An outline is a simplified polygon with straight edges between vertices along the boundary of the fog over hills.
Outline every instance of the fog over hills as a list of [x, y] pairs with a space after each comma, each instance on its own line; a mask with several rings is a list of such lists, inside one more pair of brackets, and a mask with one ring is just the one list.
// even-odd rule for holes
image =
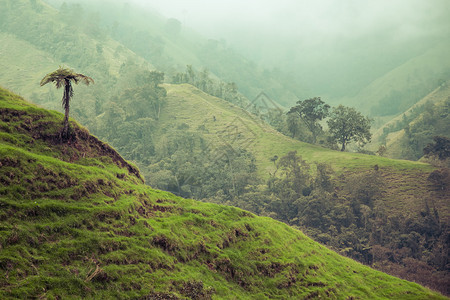
[[[148, 47], [150, 52], [163, 48], [166, 53], [170, 53], [172, 66], [164, 71], [190, 64], [199, 69], [206, 68], [226, 81], [236, 82], [240, 91], [251, 100], [267, 85], [254, 75], [254, 81], [260, 84], [251, 84], [251, 74], [243, 76], [249, 69], [230, 71], [223, 68], [235, 68], [228, 63], [220, 69], [212, 65], [211, 58], [190, 57], [192, 49], [186, 46], [186, 41], [190, 41], [194, 47], [204, 48], [207, 52], [202, 57], [219, 55], [210, 46], [218, 46], [228, 54], [232, 51], [245, 57], [250, 65], [255, 64], [254, 73], [261, 73], [258, 68], [265, 72], [265, 79], [281, 82], [282, 89], [264, 91], [287, 108], [299, 99], [318, 96], [333, 104], [355, 105], [360, 109], [367, 103], [382, 101], [387, 99], [362, 99], [355, 104], [352, 98], [358, 95], [373, 82], [408, 62], [440, 45], [449, 43], [450, 22], [446, 15], [450, 8], [450, 2], [443, 0], [421, 1], [358, 1], [354, 0], [336, 1], [326, 0], [318, 1], [294, 0], [270, 1], [238, 1], [176, 0], [162, 1], [158, 0], [106, 1], [48, 0], [51, 4], [58, 8], [64, 3], [74, 4], [83, 3], [95, 8], [105, 24], [110, 27], [124, 25], [124, 21], [115, 23], [113, 10], [121, 5], [120, 14], [139, 7], [141, 29], [144, 34], [152, 26], [150, 32], [152, 39]], [[450, 68], [445, 66], [433, 74], [422, 74], [429, 79], [426, 90], [409, 102], [413, 103], [436, 88], [439, 80], [448, 78]], [[161, 32], [155, 31], [154, 22], [161, 22], [162, 30], [165, 21], [180, 25], [181, 34], [167, 43]], [[170, 52], [169, 48], [174, 44], [178, 46], [177, 52]], [[408, 106], [391, 113], [396, 115], [409, 108]], [[446, 57], [433, 57], [444, 61]], [[217, 64], [223, 63], [217, 56]], [[162, 39], [163, 43], [154, 46]], [[149, 42], [142, 38], [144, 44]], [[201, 40], [199, 34], [205, 36]], [[410, 95], [400, 95], [404, 98]], [[377, 116], [376, 110], [372, 115]], [[134, 15], [133, 22], [137, 22]]]
[[134, 1], [143, 5], [147, 5], [159, 11], [162, 15], [180, 20], [184, 26], [190, 27], [210, 38], [217, 39], [224, 39], [233, 47], [251, 59], [270, 67], [280, 68], [308, 85], [312, 94], [328, 96], [335, 99], [344, 96], [350, 96], [379, 76], [423, 52], [449, 36], [450, 23], [446, 15], [450, 8], [450, 2], [444, 0], [422, 1], [329, 1], [296, 1], [292, 0], [272, 1], [208, 1], [204, 0], [190, 1], [171, 0], [167, 1]]

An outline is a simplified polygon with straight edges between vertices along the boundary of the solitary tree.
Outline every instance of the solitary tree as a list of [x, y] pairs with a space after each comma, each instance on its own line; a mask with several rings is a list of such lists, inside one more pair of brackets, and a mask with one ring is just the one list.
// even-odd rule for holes
[[370, 141], [371, 137], [370, 128], [370, 124], [371, 120], [367, 117], [365, 117], [359, 112], [352, 108], [340, 105], [332, 109], [328, 123], [329, 130], [333, 139], [342, 145], [341, 151], [345, 150], [347, 144], [352, 140], [359, 143], [364, 144]]
[[76, 84], [80, 82], [85, 83], [87, 86], [95, 81], [91, 78], [82, 74], [76, 73], [72, 70], [60, 67], [60, 68], [53, 72], [48, 74], [41, 80], [40, 85], [42, 86], [48, 83], [53, 82], [57, 89], [64, 87], [64, 93], [62, 99], [62, 106], [65, 110], [64, 125], [60, 136], [64, 139], [67, 139], [69, 134], [69, 121], [68, 123], [70, 105], [70, 101], [73, 96], [73, 91], [72, 82]]
[[294, 113], [300, 117], [304, 122], [312, 134], [313, 139], [313, 143], [316, 143], [317, 138], [318, 134], [322, 131], [322, 127], [319, 123], [321, 120], [328, 116], [328, 111], [330, 106], [322, 101], [320, 97], [314, 97], [314, 98], [303, 100], [305, 101], [297, 101], [297, 105], [292, 107], [288, 113]]

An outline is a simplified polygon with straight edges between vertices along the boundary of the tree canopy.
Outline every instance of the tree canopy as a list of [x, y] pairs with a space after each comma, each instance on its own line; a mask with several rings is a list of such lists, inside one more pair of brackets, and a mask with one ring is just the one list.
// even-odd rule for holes
[[345, 151], [347, 145], [350, 141], [354, 141], [362, 145], [363, 145], [371, 140], [370, 126], [371, 120], [367, 117], [364, 116], [353, 108], [340, 105], [337, 107], [333, 108], [328, 121], [329, 131], [333, 139], [341, 145], [341, 151]]
[[423, 150], [424, 154], [427, 156], [434, 156], [438, 157], [438, 159], [443, 160], [444, 160], [450, 157], [450, 140], [448, 137], [442, 136], [436, 136], [433, 138], [434, 142], [435, 143], [429, 143]]
[[328, 112], [330, 107], [329, 105], [322, 101], [320, 97], [316, 97], [308, 99], [301, 101], [297, 101], [297, 105], [292, 107], [288, 113], [294, 113], [298, 115], [303, 121], [306, 125], [312, 134], [313, 139], [313, 143], [316, 143], [317, 136], [322, 130], [322, 126], [318, 123], [328, 116]]
[[70, 101], [73, 96], [73, 91], [72, 82], [76, 84], [81, 82], [87, 85], [95, 82], [92, 78], [82, 74], [76, 73], [72, 70], [65, 68], [60, 67], [56, 70], [44, 76], [40, 83], [40, 87], [48, 83], [53, 82], [57, 89], [64, 87], [64, 91], [62, 99], [62, 106], [65, 110], [64, 125], [63, 129], [61, 133], [61, 137], [67, 138], [69, 133], [69, 123], [68, 121], [70, 105]]

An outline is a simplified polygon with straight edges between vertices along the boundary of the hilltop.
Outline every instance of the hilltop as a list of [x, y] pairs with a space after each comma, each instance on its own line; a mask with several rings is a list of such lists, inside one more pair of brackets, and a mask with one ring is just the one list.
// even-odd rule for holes
[[69, 144], [60, 144], [55, 139], [55, 133], [62, 120], [61, 114], [41, 109], [2, 89], [0, 93], [1, 125], [1, 216], [0, 293], [3, 297], [65, 297], [69, 296], [139, 298], [269, 298], [310, 297], [355, 298], [438, 299], [442, 297], [417, 285], [384, 274], [342, 257], [312, 241], [300, 232], [271, 219], [259, 217], [239, 209], [179, 198], [165, 192], [154, 190], [143, 184], [136, 168], [122, 159], [111, 147], [92, 136], [72, 120], [73, 135]]

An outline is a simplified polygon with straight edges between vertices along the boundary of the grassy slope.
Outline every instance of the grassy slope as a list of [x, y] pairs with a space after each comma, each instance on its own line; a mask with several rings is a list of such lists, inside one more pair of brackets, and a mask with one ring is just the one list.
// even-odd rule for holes
[[49, 70], [57, 64], [49, 54], [39, 50], [29, 43], [18, 39], [12, 35], [0, 32], [0, 66], [1, 70], [0, 75], [0, 83], [5, 86], [14, 91], [20, 91], [22, 95], [30, 96], [32, 92], [40, 92], [44, 90], [39, 90], [39, 83], [43, 76], [43, 70]]
[[[384, 177], [389, 179], [388, 184], [385, 189], [384, 198], [386, 208], [395, 213], [415, 215], [422, 209], [425, 198], [436, 199], [435, 206], [439, 208], [443, 218], [448, 219], [450, 215], [447, 199], [435, 193], [426, 179], [433, 168], [427, 164], [402, 160], [395, 160], [386, 158], [355, 153], [344, 153], [312, 145], [291, 139], [277, 132], [253, 116], [225, 101], [208, 95], [189, 85], [164, 85], [168, 92], [168, 103], [162, 112], [160, 128], [164, 128], [166, 124], [175, 124], [187, 123], [193, 131], [203, 124], [205, 136], [209, 142], [209, 146], [214, 150], [217, 144], [229, 145], [234, 149], [243, 148], [250, 151], [255, 155], [259, 173], [262, 178], [267, 178], [270, 172], [275, 170], [274, 164], [269, 159], [275, 155], [282, 156], [291, 151], [295, 150], [306, 160], [310, 162], [322, 162], [331, 164], [334, 169], [340, 173], [355, 172], [371, 169], [377, 164]], [[212, 162], [220, 156], [220, 151], [216, 157], [208, 157]]]
[[412, 59], [400, 66], [394, 69], [383, 76], [375, 80], [355, 96], [347, 99], [342, 99], [342, 102], [350, 103], [356, 107], [367, 113], [369, 112], [371, 107], [375, 106], [380, 101], [387, 97], [394, 91], [407, 91], [412, 89], [416, 90], [419, 87], [428, 87], [420, 92], [425, 92], [430, 91], [437, 86], [439, 80], [446, 80], [448, 75], [448, 71], [450, 64], [447, 56], [449, 41], [442, 41], [442, 43], [431, 48], [427, 52]]
[[1, 121], [0, 126], [0, 183], [0, 298], [73, 296], [82, 297], [145, 297], [156, 299], [174, 297], [245, 299], [323, 297], [343, 299], [349, 297], [361, 298], [434, 299], [444, 298], [418, 285], [389, 276], [342, 257], [312, 241], [301, 233], [279, 222], [259, 217], [235, 208], [202, 203], [176, 197], [168, 193], [154, 190], [142, 184], [138, 171], [131, 165], [122, 160], [114, 150], [88, 134], [86, 130], [73, 122], [74, 134], [69, 145], [56, 142], [62, 115], [32, 106], [19, 97], [0, 88]]
[[[162, 122], [173, 122], [176, 115], [176, 122], [187, 123], [192, 128], [196, 128], [203, 124], [209, 132], [208, 136], [215, 142], [227, 144], [237, 148], [244, 147], [254, 152], [262, 175], [266, 175], [273, 170], [273, 164], [269, 159], [275, 155], [283, 155], [290, 151], [297, 150], [306, 160], [332, 163], [337, 169], [373, 167], [376, 163], [381, 167], [390, 167], [431, 171], [431, 166], [421, 163], [399, 160], [384, 159], [379, 157], [360, 154], [335, 151], [294, 140], [279, 133], [254, 116], [223, 100], [206, 94], [192, 86], [184, 84], [182, 85], [164, 85], [168, 92], [168, 103], [161, 117]], [[215, 115], [216, 121], [212, 120]]]
[[[450, 97], [450, 81], [447, 81], [446, 84], [437, 88], [419, 101], [407, 111], [388, 122], [378, 130], [375, 133], [373, 137], [374, 142], [370, 149], [376, 150], [381, 137], [383, 133], [384, 128], [394, 124], [401, 121], [403, 117], [403, 115], [408, 116], [412, 114], [415, 108], [429, 103], [430, 104], [439, 105], [445, 101], [446, 99]], [[391, 132], [388, 136], [386, 141], [386, 145], [387, 149], [386, 156], [391, 157], [401, 157], [402, 148], [401, 147], [402, 142], [405, 137], [405, 133], [404, 128], [400, 130], [395, 132]], [[415, 122], [422, 117], [420, 113], [415, 119], [410, 122], [410, 126]]]
[[[70, 64], [61, 62], [53, 57], [50, 53], [40, 50], [34, 45], [11, 34], [0, 31], [0, 85], [5, 87], [27, 98], [32, 97], [38, 100], [48, 108], [56, 109], [60, 108], [60, 104], [54, 98], [46, 99], [41, 97], [55, 89], [52, 86], [40, 88], [39, 83], [44, 75], [58, 68], [58, 66], [63, 65], [72, 68]], [[121, 44], [109, 38], [104, 38], [101, 43], [103, 51], [102, 54], [109, 66], [109, 76], [114, 77], [120, 77], [119, 72], [121, 65], [129, 60], [153, 70], [153, 66], [131, 51], [122, 46], [122, 51], [116, 53], [116, 48], [121, 46]], [[97, 43], [94, 39], [86, 35], [81, 35], [80, 40], [91, 48], [94, 48]], [[95, 70], [88, 72], [82, 68], [77, 68], [76, 71], [82, 73], [86, 73], [95, 78], [99, 77]], [[40, 16], [42, 19], [46, 16]]]

